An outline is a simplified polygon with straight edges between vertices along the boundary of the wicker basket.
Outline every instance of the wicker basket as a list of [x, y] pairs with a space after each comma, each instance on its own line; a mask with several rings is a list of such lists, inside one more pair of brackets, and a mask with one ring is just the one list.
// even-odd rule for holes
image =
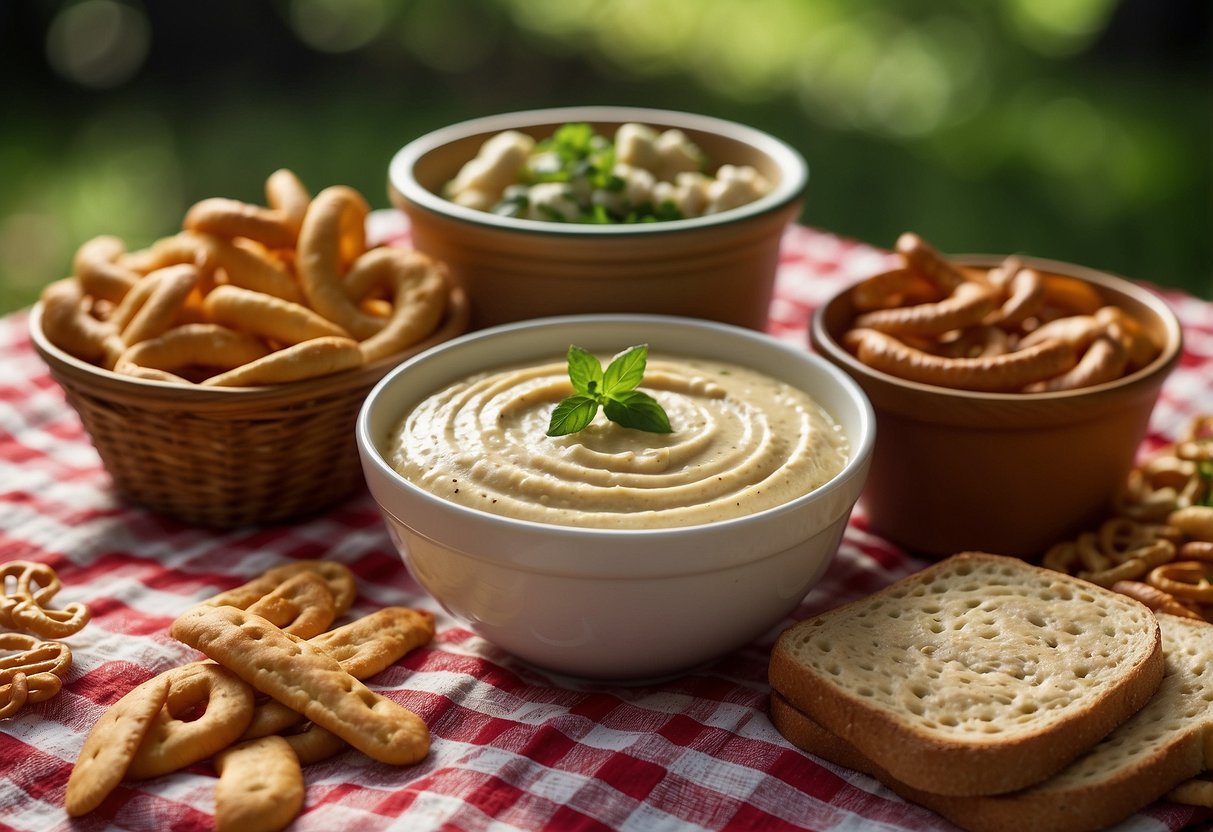
[[124, 497], [186, 523], [219, 529], [277, 523], [327, 508], [350, 496], [364, 482], [355, 441], [355, 420], [366, 394], [386, 373], [404, 359], [463, 331], [467, 325], [467, 299], [456, 289], [445, 321], [429, 340], [356, 371], [286, 385], [224, 389], [143, 380], [112, 373], [71, 356], [49, 342], [41, 329], [41, 307], [36, 304], [28, 320], [35, 348], [79, 415], [117, 490]]

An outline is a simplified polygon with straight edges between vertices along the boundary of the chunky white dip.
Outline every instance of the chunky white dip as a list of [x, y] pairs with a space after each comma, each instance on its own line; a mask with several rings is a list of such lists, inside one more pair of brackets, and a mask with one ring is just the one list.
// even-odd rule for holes
[[848, 442], [836, 424], [807, 394], [764, 374], [724, 362], [679, 358], [670, 360], [649, 359], [641, 388], [659, 401], [669, 417], [673, 433], [660, 434], [625, 428], [607, 420], [601, 411], [586, 430], [559, 437], [546, 436], [550, 413], [572, 390], [563, 361], [504, 369], [472, 376], [428, 397], [406, 417], [393, 439], [388, 460], [406, 479], [441, 498], [492, 513], [551, 524], [603, 528], [657, 528], [693, 525], [750, 514], [791, 501], [829, 481], [845, 466]]

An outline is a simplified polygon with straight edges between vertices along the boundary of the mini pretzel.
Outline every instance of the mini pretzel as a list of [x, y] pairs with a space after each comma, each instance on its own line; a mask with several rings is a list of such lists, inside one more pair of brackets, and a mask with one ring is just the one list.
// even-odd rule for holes
[[286, 214], [282, 211], [223, 197], [212, 197], [197, 202], [187, 211], [183, 223], [183, 229], [214, 234], [226, 238], [243, 237], [255, 240], [271, 248], [289, 248], [295, 245], [296, 235]]
[[1134, 551], [1131, 557], [1127, 557], [1119, 562], [1099, 569], [1079, 571], [1076, 576], [1104, 587], [1109, 587], [1121, 580], [1134, 580], [1149, 573], [1152, 569], [1168, 563], [1173, 559], [1176, 549], [1173, 543], [1167, 540], [1157, 540]]
[[232, 285], [221, 285], [209, 292], [203, 302], [203, 308], [209, 320], [222, 325], [260, 335], [286, 345], [291, 345], [314, 338], [329, 336], [348, 338], [348, 334], [338, 326], [307, 307], [261, 292], [249, 290]]
[[1213, 583], [1209, 582], [1213, 575], [1213, 563], [1201, 561], [1175, 561], [1159, 565], [1150, 571], [1147, 582], [1153, 586], [1172, 595], [1178, 599], [1203, 603], [1213, 603]]
[[219, 777], [215, 789], [215, 832], [271, 832], [285, 828], [298, 814], [304, 804], [305, 788], [299, 760], [289, 743], [280, 737], [265, 737], [232, 747], [215, 757], [214, 764]]
[[42, 310], [41, 325], [46, 336], [52, 343], [78, 358], [111, 368], [127, 345], [121, 339], [115, 326], [92, 317], [87, 310], [87, 304], [80, 284], [75, 278], [67, 278], [48, 285], [41, 294]]
[[1213, 507], [1200, 505], [1193, 505], [1180, 508], [1168, 515], [1168, 523], [1178, 528], [1189, 538], [1202, 541], [1213, 541]]
[[974, 282], [966, 281], [957, 285], [946, 299], [936, 302], [886, 309], [880, 309], [861, 314], [855, 319], [854, 326], [860, 328], [868, 328], [899, 335], [937, 335], [978, 324], [995, 309], [994, 296], [989, 288]]
[[221, 666], [207, 662], [196, 662], [161, 673], [167, 680], [163, 702], [138, 746], [129, 765], [127, 776], [133, 779], [147, 779], [171, 772], [208, 758], [238, 739], [252, 718], [254, 703], [252, 690], [234, 674]]
[[1176, 597], [1148, 583], [1136, 581], [1122, 580], [1113, 584], [1111, 590], [1132, 597], [1156, 612], [1161, 612], [1197, 620], [1204, 620], [1200, 614], [1188, 607], [1183, 605]]
[[239, 332], [216, 324], [185, 324], [171, 329], [158, 337], [143, 341], [124, 351], [115, 366], [115, 371], [121, 373], [129, 366], [145, 367], [170, 372], [197, 366], [216, 367], [226, 370], [248, 364], [268, 354], [268, 350], [260, 340], [251, 334]]
[[357, 341], [343, 337], [320, 337], [298, 343], [204, 380], [204, 386], [235, 387], [282, 384], [331, 374], [363, 365], [363, 356]]
[[[44, 639], [67, 637], [77, 632], [86, 625], [90, 617], [89, 609], [81, 602], [73, 602], [58, 610], [47, 607], [62, 587], [57, 574], [48, 564], [24, 561], [11, 561], [0, 566], [0, 584], [5, 590], [0, 602], [0, 626], [33, 633]], [[10, 581], [15, 588], [9, 590]]]
[[0, 719], [14, 714], [27, 704], [42, 702], [57, 694], [72, 662], [72, 654], [67, 646], [58, 642], [41, 641], [35, 637], [19, 633], [0, 633], [0, 653], [8, 653], [0, 656]]
[[1025, 385], [1065, 372], [1078, 362], [1072, 349], [1061, 341], [1051, 340], [1032, 347], [997, 356], [978, 358], [951, 358], [933, 355], [914, 348], [885, 333], [874, 330], [856, 329], [848, 332], [844, 341], [853, 348], [861, 361], [879, 371], [921, 383], [951, 388], [993, 392], [1011, 392], [1022, 389]]
[[90, 239], [80, 246], [73, 259], [73, 272], [79, 281], [85, 294], [115, 303], [119, 302], [140, 279], [140, 274], [122, 264], [120, 260], [125, 251], [125, 246], [119, 238], [107, 234]]
[[311, 203], [299, 234], [296, 263], [300, 284], [310, 306], [360, 340], [375, 334], [384, 326], [383, 320], [361, 311], [346, 295], [341, 281], [347, 264], [354, 262], [365, 250], [365, 217], [370, 209], [358, 191], [342, 186], [332, 186], [320, 192]]

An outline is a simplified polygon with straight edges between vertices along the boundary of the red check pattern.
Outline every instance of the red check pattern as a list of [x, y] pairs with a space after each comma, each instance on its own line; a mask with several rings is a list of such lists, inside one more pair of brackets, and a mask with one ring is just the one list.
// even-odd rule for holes
[[[65, 586], [56, 602], [86, 601], [93, 621], [70, 641], [76, 662], [61, 694], [0, 723], [0, 830], [205, 830], [213, 826], [215, 776], [205, 765], [145, 782], [125, 782], [89, 817], [70, 823], [61, 809], [65, 784], [85, 735], [104, 709], [137, 683], [196, 655], [167, 635], [171, 620], [190, 604], [292, 558], [333, 558], [349, 565], [360, 580], [355, 616], [385, 605], [409, 605], [434, 611], [440, 628], [434, 641], [369, 681], [371, 686], [422, 716], [434, 736], [430, 755], [415, 767], [387, 767], [351, 751], [306, 769], [307, 804], [292, 829], [311, 830], [944, 830], [953, 828], [926, 810], [907, 804], [867, 777], [817, 761], [788, 744], [767, 720], [766, 656], [778, 630], [708, 667], [660, 684], [621, 688], [555, 677], [522, 664], [482, 641], [443, 612], [408, 575], [394, 551], [370, 497], [363, 493], [328, 513], [294, 526], [218, 533], [184, 526], [118, 500], [80, 423], [31, 347], [24, 311], [0, 319], [0, 561], [29, 558], [55, 566]], [[772, 335], [804, 347], [808, 316], [832, 292], [880, 266], [885, 253], [809, 228], [793, 227], [786, 236], [770, 328]], [[1195, 413], [1213, 412], [1213, 305], [1179, 293], [1164, 293], [1186, 327], [1184, 361], [1166, 385], [1143, 450], [1177, 436]], [[868, 531], [862, 511], [856, 513], [830, 570], [788, 622], [866, 594], [924, 566]], [[1161, 802], [1130, 820], [1129, 830], [1175, 830], [1207, 816]], [[398, 214], [379, 215], [380, 235], [403, 237]]]

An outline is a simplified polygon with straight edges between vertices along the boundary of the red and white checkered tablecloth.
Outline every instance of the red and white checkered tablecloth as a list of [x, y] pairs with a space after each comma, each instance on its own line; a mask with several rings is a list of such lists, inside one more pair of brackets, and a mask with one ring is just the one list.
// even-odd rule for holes
[[[76, 660], [61, 694], [0, 723], [0, 828], [22, 830], [204, 830], [213, 824], [215, 774], [205, 765], [144, 782], [125, 782], [91, 816], [71, 822], [61, 809], [66, 781], [85, 735], [104, 710], [136, 684], [197, 655], [168, 636], [169, 624], [188, 605], [292, 558], [331, 558], [349, 565], [360, 581], [354, 616], [391, 604], [426, 608], [438, 616], [437, 638], [368, 683], [421, 716], [433, 734], [432, 751], [422, 763], [401, 768], [378, 764], [352, 750], [306, 769], [306, 805], [291, 829], [301, 830], [857, 830], [940, 830], [953, 828], [926, 810], [907, 804], [866, 776], [819, 762], [785, 742], [767, 719], [766, 658], [778, 630], [714, 664], [663, 684], [623, 688], [546, 676], [485, 643], [444, 613], [406, 573], [366, 492], [327, 513], [296, 525], [221, 533], [190, 528], [118, 500], [75, 413], [31, 347], [23, 311], [0, 319], [0, 561], [24, 559], [48, 562], [58, 571], [64, 587], [55, 604], [84, 601], [94, 614], [86, 629], [68, 639]], [[808, 316], [829, 294], [880, 264], [883, 252], [801, 226], [787, 233], [770, 325], [772, 334], [804, 347]], [[1194, 413], [1213, 412], [1213, 305], [1188, 296], [1166, 292], [1186, 329], [1185, 357], [1163, 390], [1144, 450], [1178, 436]], [[871, 592], [925, 565], [868, 532], [858, 511], [828, 572], [787, 623]], [[1179, 829], [1199, 817], [1187, 808], [1158, 804], [1129, 821], [1129, 830]]]

